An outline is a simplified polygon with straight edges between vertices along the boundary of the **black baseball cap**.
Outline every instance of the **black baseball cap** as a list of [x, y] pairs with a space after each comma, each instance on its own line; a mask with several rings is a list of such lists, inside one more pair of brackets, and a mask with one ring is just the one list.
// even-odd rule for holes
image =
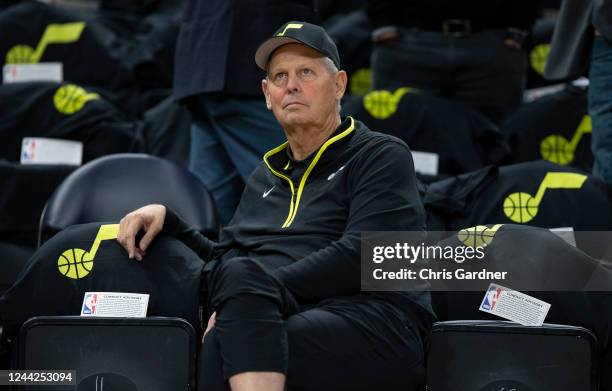
[[292, 43], [299, 43], [304, 44], [319, 52], [325, 56], [330, 58], [339, 69], [340, 61], [337, 47], [333, 41], [322, 27], [310, 23], [299, 21], [289, 21], [276, 31], [273, 36], [262, 43], [258, 48], [255, 55], [255, 62], [261, 69], [266, 70], [269, 59], [272, 53], [281, 46]]

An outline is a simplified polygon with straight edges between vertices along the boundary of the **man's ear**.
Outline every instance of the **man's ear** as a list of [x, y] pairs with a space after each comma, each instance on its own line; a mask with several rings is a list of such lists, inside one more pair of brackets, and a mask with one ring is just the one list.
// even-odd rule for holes
[[346, 72], [343, 70], [341, 70], [337, 72], [336, 77], [336, 96], [339, 101], [344, 95], [346, 90], [347, 82], [348, 77]]
[[267, 109], [271, 111], [272, 107], [270, 99], [270, 95], [268, 89], [268, 80], [266, 79], [262, 79], [262, 90], [265, 97]]

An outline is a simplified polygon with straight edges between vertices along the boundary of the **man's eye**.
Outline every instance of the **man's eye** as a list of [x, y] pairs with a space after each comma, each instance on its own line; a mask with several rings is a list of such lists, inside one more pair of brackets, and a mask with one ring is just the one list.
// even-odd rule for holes
[[276, 75], [275, 73], [274, 79], [277, 80], [284, 80], [286, 77], [286, 73], [277, 73]]
[[305, 75], [310, 75], [312, 74], [312, 70], [311, 70], [307, 68], [306, 68], [302, 70], [302, 73]]

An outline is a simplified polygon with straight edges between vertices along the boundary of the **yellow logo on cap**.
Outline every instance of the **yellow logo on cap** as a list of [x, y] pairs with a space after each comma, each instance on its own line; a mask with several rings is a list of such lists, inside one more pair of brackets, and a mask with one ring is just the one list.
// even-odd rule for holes
[[503, 209], [506, 216], [512, 221], [519, 223], [527, 223], [537, 215], [539, 206], [547, 189], [580, 189], [587, 179], [586, 175], [576, 173], [554, 172], [548, 172], [545, 176], [540, 185], [535, 196], [524, 192], [518, 192], [509, 194], [504, 200], [503, 205]]
[[282, 32], [279, 33], [275, 36], [284, 36], [284, 35], [288, 29], [301, 29], [303, 26], [303, 24], [295, 23], [288, 23], [285, 27]]
[[88, 252], [79, 248], [70, 249], [63, 252], [58, 259], [58, 268], [60, 273], [66, 277], [73, 279], [78, 279], [83, 278], [88, 275], [93, 268], [95, 256], [99, 248], [100, 243], [104, 240], [116, 239], [118, 234], [119, 224], [111, 224], [109, 225], [101, 225], [91, 248]]
[[67, 43], [72, 43], [78, 41], [86, 25], [85, 22], [72, 22], [74, 23], [54, 24], [49, 24], [46, 28], [35, 50], [27, 45], [18, 44], [14, 46], [7, 52], [5, 60], [6, 64], [34, 63], [38, 63], [42, 57], [48, 44]]

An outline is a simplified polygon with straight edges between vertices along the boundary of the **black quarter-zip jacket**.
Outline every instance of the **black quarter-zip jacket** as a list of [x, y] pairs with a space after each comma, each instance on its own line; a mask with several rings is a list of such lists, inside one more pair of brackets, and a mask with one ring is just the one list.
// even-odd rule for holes
[[[293, 161], [287, 142], [266, 153], [262, 163], [254, 171], [248, 180], [237, 211], [228, 226], [223, 229], [219, 243], [213, 243], [185, 225], [172, 211], [168, 211], [164, 231], [179, 237], [205, 260], [235, 256], [247, 256], [259, 261], [284, 283], [299, 300], [312, 303], [330, 297], [360, 293], [360, 240], [362, 231], [420, 231], [425, 229], [425, 214], [417, 190], [412, 158], [407, 145], [397, 138], [370, 130], [362, 123], [348, 116], [325, 143], [304, 161]], [[399, 298], [404, 305], [407, 297], [431, 312], [428, 295], [424, 293], [401, 293], [387, 292], [382, 296]]]

